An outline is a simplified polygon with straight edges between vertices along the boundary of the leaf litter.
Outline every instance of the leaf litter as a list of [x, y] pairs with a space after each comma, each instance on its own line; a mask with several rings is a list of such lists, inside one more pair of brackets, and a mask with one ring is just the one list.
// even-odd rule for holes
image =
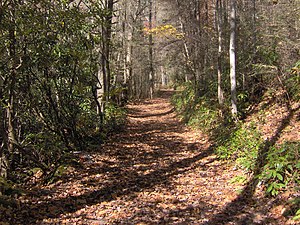
[[123, 132], [113, 135], [109, 141], [92, 152], [81, 152], [79, 157], [82, 167], [70, 169], [60, 180], [54, 184], [29, 187], [26, 195], [19, 198], [20, 206], [16, 208], [2, 209], [0, 224], [124, 224], [268, 224], [287, 224], [286, 220], [277, 212], [271, 212], [260, 192], [246, 202], [239, 201], [240, 190], [244, 187], [242, 183], [229, 182], [235, 177], [240, 176], [242, 172], [217, 159], [213, 152], [213, 145], [208, 141], [209, 137], [199, 131], [190, 129], [180, 122], [168, 100], [171, 93], [166, 90], [161, 97], [137, 103], [133, 103], [128, 106], [129, 115], [127, 129]]

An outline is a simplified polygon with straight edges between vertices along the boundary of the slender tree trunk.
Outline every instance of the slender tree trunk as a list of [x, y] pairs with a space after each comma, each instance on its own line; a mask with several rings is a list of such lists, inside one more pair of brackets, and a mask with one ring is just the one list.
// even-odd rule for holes
[[168, 78], [165, 70], [163, 65], [160, 66], [161, 72], [161, 86], [164, 87], [168, 85], [168, 81], [167, 78]]
[[256, 13], [256, 0], [252, 0], [253, 12], [252, 19], [253, 20], [252, 23], [253, 28], [252, 26], [253, 44], [253, 50], [254, 58], [254, 62], [255, 64], [256, 52], [257, 43], [256, 28], [256, 19], [257, 21], [256, 16], [257, 16]]
[[128, 80], [130, 80], [132, 77], [132, 56], [133, 50], [131, 42], [132, 34], [133, 33], [128, 34], [128, 37], [127, 48], [125, 59], [125, 71], [124, 80], [124, 84], [127, 84]]
[[223, 17], [222, 18], [223, 7], [222, 0], [217, 0], [216, 5], [216, 22], [218, 34], [218, 56], [217, 65], [218, 83], [218, 100], [220, 105], [223, 105], [224, 99], [222, 87], [222, 54], [223, 50], [222, 41]]
[[133, 26], [131, 27], [127, 26], [127, 22], [128, 23], [126, 18], [125, 16], [124, 33], [124, 53], [125, 51], [124, 59], [125, 63], [124, 67], [124, 85], [127, 85], [128, 81], [131, 80], [132, 80], [132, 68], [133, 64], [132, 60], [133, 50], [132, 42], [133, 36], [135, 31]]
[[[192, 64], [190, 53], [188, 46], [187, 40], [183, 39], [183, 46], [184, 54], [186, 62], [186, 64], [187, 68], [193, 72], [195, 76], [194, 66]], [[182, 33], [186, 33], [186, 32], [183, 19], [181, 15], [179, 15], [179, 20], [181, 31]], [[185, 73], [185, 82], [188, 82], [189, 80], [188, 73]], [[176, 0], [177, 6], [180, 10], [181, 7], [180, 2], [180, 0]]]
[[104, 119], [105, 103], [109, 101], [110, 85], [111, 80], [110, 61], [111, 36], [112, 23], [113, 9], [114, 1], [112, 0], [105, 0], [104, 5], [105, 10], [107, 10], [107, 14], [104, 18], [104, 22], [101, 29], [102, 29], [102, 41], [100, 61], [100, 69], [99, 67], [97, 78], [98, 78], [97, 93], [97, 97], [98, 105], [97, 112], [100, 117], [100, 121], [102, 125]]
[[237, 112], [238, 114], [237, 105], [237, 100], [236, 81], [236, 43], [235, 45], [236, 37], [236, 0], [231, 0], [230, 3], [230, 43], [229, 47], [230, 65], [230, 71], [231, 91], [231, 95], [232, 111], [232, 115], [236, 120], [237, 118]]
[[105, 43], [104, 41], [105, 47], [105, 55], [106, 77], [105, 75], [106, 81], [106, 88], [105, 92], [106, 102], [108, 102], [110, 97], [110, 92], [111, 76], [110, 61], [111, 47], [111, 43], [112, 23], [114, 0], [107, 0], [106, 2], [108, 13], [108, 14], [105, 19], [106, 23], [106, 27], [104, 29], [105, 32], [104, 33], [105, 39], [104, 37]]
[[12, 92], [8, 94], [10, 95], [9, 98], [8, 103], [6, 107], [6, 117], [7, 125], [6, 123], [7, 129], [7, 144], [8, 152], [10, 156], [13, 156], [14, 152], [14, 144], [16, 141], [15, 135], [14, 118], [14, 95], [12, 90]]
[[[149, 92], [150, 98], [153, 98], [154, 88], [154, 73], [153, 56], [153, 36], [151, 32], [149, 35]], [[149, 0], [149, 29], [152, 30], [153, 24], [153, 0]]]
[[123, 81], [123, 85], [127, 85], [128, 81], [131, 80], [132, 72], [132, 45], [133, 27], [132, 29], [129, 25], [128, 10], [128, 4], [127, 0], [125, 0], [123, 4], [124, 11], [123, 26], [123, 38], [124, 58], [124, 70]]
[[[7, 171], [8, 161], [5, 153], [5, 149], [7, 141], [4, 122], [6, 121], [6, 116], [5, 110], [2, 106], [4, 105], [3, 93], [1, 89], [0, 91], [0, 102], [1, 100], [0, 107], [0, 114], [1, 118], [0, 125], [0, 177], [7, 177]], [[3, 81], [0, 76], [0, 87], [3, 87]]]
[[[103, 124], [104, 116], [104, 96], [105, 90], [104, 86], [105, 82], [104, 76], [103, 66], [101, 65], [98, 71], [97, 78], [97, 88], [96, 92], [97, 102], [97, 113], [100, 118], [100, 123]], [[102, 55], [101, 58], [101, 62], [103, 63], [102, 59]], [[99, 129], [98, 125], [97, 128], [98, 129]]]
[[[1, 147], [1, 163], [3, 167], [0, 172], [2, 176], [6, 177], [9, 173], [10, 165], [11, 160], [13, 160], [13, 156], [15, 152], [15, 147], [16, 139], [14, 122], [15, 112], [15, 87], [17, 74], [17, 70], [18, 60], [16, 54], [16, 42], [15, 29], [14, 24], [15, 26], [15, 20], [14, 5], [12, 2], [11, 9], [11, 18], [12, 26], [9, 31], [9, 39], [10, 43], [9, 48], [9, 54], [11, 61], [11, 72], [10, 72], [7, 84], [7, 99], [5, 102], [4, 120], [3, 129], [4, 127], [3, 143]], [[7, 151], [7, 156], [5, 156], [5, 151], [2, 147], [6, 147]]]

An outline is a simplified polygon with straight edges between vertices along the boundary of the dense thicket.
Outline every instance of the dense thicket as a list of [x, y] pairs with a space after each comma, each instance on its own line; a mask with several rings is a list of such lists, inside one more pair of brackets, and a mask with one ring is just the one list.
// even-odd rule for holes
[[[111, 124], [109, 121], [118, 113], [109, 102], [109, 81], [105, 82], [109, 77], [109, 62], [110, 35], [109, 31], [112, 15], [112, 6], [109, 1], [99, 2], [87, 1], [11, 1], [1, 1], [0, 16], [1, 29], [0, 40], [1, 57], [0, 62], [0, 93], [1, 131], [0, 168], [1, 176], [13, 178], [14, 171], [25, 172], [24, 168], [30, 169], [36, 167], [42, 169], [47, 178], [53, 176], [58, 166], [68, 158], [69, 153], [86, 148], [87, 137], [95, 136], [100, 144], [103, 135]], [[104, 101], [109, 111], [105, 113]], [[101, 79], [103, 72], [106, 77]], [[106, 95], [100, 90], [105, 90]]]

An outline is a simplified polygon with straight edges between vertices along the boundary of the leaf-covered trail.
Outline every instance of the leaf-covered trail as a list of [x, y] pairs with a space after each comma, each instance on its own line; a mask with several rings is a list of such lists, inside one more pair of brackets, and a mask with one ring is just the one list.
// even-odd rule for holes
[[[263, 215], [253, 213], [250, 222], [248, 214], [237, 204], [223, 211], [226, 206], [234, 201], [242, 187], [228, 182], [238, 172], [228, 168], [216, 159], [207, 137], [198, 131], [194, 131], [186, 127], [179, 121], [168, 102], [169, 92], [165, 91], [161, 97], [128, 106], [129, 112], [128, 126], [125, 131], [115, 135], [96, 152], [81, 153], [83, 168], [70, 168], [67, 174], [57, 183], [33, 189], [24, 198], [19, 213], [15, 215], [14, 222], [24, 224], [256, 224], [260, 224]], [[225, 220], [232, 213], [236, 215], [234, 219]], [[239, 214], [235, 213], [240, 210]]]

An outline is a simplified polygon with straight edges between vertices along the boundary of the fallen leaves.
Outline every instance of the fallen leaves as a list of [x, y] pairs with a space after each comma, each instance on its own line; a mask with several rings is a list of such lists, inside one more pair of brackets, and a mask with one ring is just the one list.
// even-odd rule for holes
[[[162, 98], [157, 99], [149, 100], [144, 104], [129, 105], [128, 110], [137, 114], [130, 117], [126, 132], [117, 134], [97, 152], [78, 152], [82, 167], [69, 169], [59, 182], [49, 185], [36, 187], [20, 199], [21, 203], [20, 210], [1, 208], [0, 221], [4, 220], [3, 225], [13, 222], [15, 224], [131, 224], [202, 224], [214, 220], [214, 216], [219, 214], [229, 219], [232, 212], [241, 211], [240, 217], [249, 216], [237, 204], [228, 209], [226, 213], [220, 214], [230, 203], [234, 202], [239, 194], [236, 190], [243, 189], [243, 183], [233, 183], [228, 181], [241, 173], [217, 160], [209, 148], [210, 144], [207, 136], [197, 131], [189, 129], [179, 122], [166, 99]], [[265, 215], [255, 211], [260, 210], [258, 205], [256, 209], [251, 209], [256, 222], [263, 221]]]

